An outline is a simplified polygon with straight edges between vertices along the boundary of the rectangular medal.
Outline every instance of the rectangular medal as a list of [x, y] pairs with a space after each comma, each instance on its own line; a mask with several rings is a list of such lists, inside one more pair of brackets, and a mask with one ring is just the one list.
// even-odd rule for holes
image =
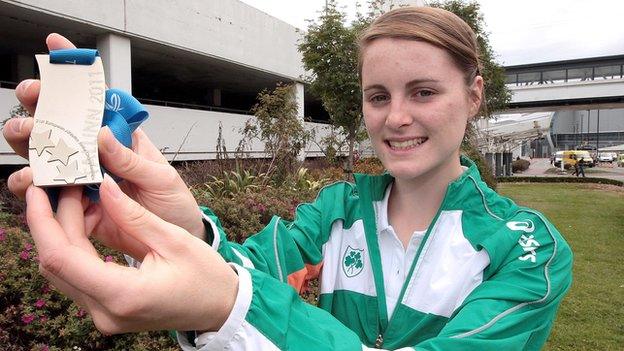
[[76, 64], [64, 64], [50, 63], [49, 55], [36, 55], [41, 77], [41, 88], [34, 118], [34, 125], [29, 142], [29, 153], [30, 165], [33, 171], [33, 181], [35, 186], [59, 186], [75, 184], [88, 184], [99, 183], [103, 180], [98, 157], [97, 138], [102, 122], [105, 100], [105, 83], [103, 67], [100, 57], [97, 57], [92, 65]]

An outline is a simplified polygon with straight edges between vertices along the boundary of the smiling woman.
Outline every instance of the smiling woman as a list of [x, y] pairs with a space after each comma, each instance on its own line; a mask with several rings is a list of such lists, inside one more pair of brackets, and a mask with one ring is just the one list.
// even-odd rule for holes
[[[485, 186], [474, 163], [458, 152], [467, 122], [478, 112], [482, 101], [483, 79], [480, 75], [476, 39], [469, 26], [453, 14], [442, 9], [405, 7], [383, 14], [364, 33], [360, 41], [364, 120], [373, 145], [388, 172], [378, 176], [358, 174], [355, 183], [341, 182], [324, 187], [314, 202], [298, 206], [293, 223], [274, 217], [261, 232], [248, 238], [244, 244], [230, 243], [214, 212], [203, 206], [201, 216], [179, 176], [167, 165], [144, 134], [135, 135], [140, 148], [131, 151], [114, 145], [108, 132], [100, 135], [104, 166], [124, 177], [123, 190], [107, 177], [101, 189], [101, 203], [86, 212], [76, 189], [63, 192], [56, 217], [52, 214], [44, 192], [30, 186], [27, 195], [29, 224], [40, 254], [44, 276], [90, 311], [98, 328], [109, 333], [168, 328], [203, 331], [177, 334], [183, 350], [257, 349], [262, 350], [348, 350], [376, 348], [415, 350], [539, 350], [548, 337], [558, 306], [571, 284], [572, 251], [559, 233], [539, 212], [521, 207]], [[143, 263], [138, 269], [102, 262], [84, 237], [91, 231], [105, 243], [129, 254]], [[297, 294], [314, 278], [320, 278], [319, 308], [304, 303]], [[29, 184], [29, 171], [8, 180], [12, 190], [20, 195]], [[16, 145], [23, 145], [24, 133], [7, 137]]]

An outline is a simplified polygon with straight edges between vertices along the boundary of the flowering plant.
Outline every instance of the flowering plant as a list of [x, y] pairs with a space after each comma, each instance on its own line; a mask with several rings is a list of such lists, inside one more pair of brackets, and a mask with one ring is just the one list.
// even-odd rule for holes
[[[39, 274], [37, 253], [29, 234], [17, 225], [21, 222], [16, 216], [2, 212], [0, 218], [0, 349], [16, 351], [29, 350], [47, 351], [60, 350], [124, 350], [133, 349], [178, 350], [176, 343], [165, 332], [129, 334], [111, 336], [103, 335], [97, 330], [88, 314], [68, 298], [58, 292]], [[118, 262], [123, 258], [99, 246], [105, 260], [114, 260]]]

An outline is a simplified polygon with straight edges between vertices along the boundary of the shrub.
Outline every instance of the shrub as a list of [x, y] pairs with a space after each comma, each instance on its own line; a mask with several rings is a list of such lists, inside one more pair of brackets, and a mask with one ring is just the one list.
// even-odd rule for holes
[[256, 117], [248, 120], [241, 131], [244, 137], [239, 146], [239, 153], [244, 152], [251, 141], [257, 139], [264, 143], [265, 153], [271, 157], [269, 169], [265, 172], [278, 180], [283, 180], [292, 172], [299, 163], [298, 156], [312, 136], [306, 131], [302, 122], [298, 117], [298, 109], [294, 85], [278, 83], [275, 89], [271, 91], [264, 89], [257, 97], [258, 102], [252, 107], [251, 111]]
[[469, 143], [462, 144], [462, 148], [461, 152], [475, 163], [478, 169], [482, 179], [491, 189], [496, 190], [497, 184], [497, 180], [494, 176], [490, 166], [488, 164], [483, 156], [476, 147]]
[[500, 177], [496, 179], [500, 182], [511, 183], [531, 182], [536, 183], [588, 183], [607, 184], [619, 186], [624, 186], [624, 182], [616, 180], [606, 178], [584, 177], [540, 177], [536, 176], [524, 177], [515, 176], [511, 177]]
[[208, 190], [207, 187], [194, 189], [194, 193], [199, 203], [210, 207], [219, 218], [230, 240], [242, 242], [251, 234], [256, 233], [268, 224], [274, 214], [288, 220], [293, 220], [296, 207], [299, 203], [312, 201], [321, 187], [331, 181], [329, 178], [316, 179], [309, 175], [307, 170], [302, 169], [295, 174], [291, 175], [279, 185], [259, 184], [237, 193], [231, 192], [216, 192]]
[[384, 166], [378, 158], [374, 157], [369, 157], [363, 158], [357, 160], [354, 165], [354, 173], [378, 174], [382, 174], [385, 170]]
[[[95, 328], [91, 319], [86, 312], [63, 295], [54, 290], [39, 273], [37, 257], [30, 236], [18, 228], [8, 228], [7, 223], [12, 225], [15, 221], [14, 216], [3, 212], [0, 216], [0, 293], [0, 350], [69, 350], [73, 349], [92, 350], [126, 350], [130, 349], [177, 350], [177, 346], [166, 332], [139, 333], [110, 336], [103, 335]], [[122, 262], [123, 258], [99, 246], [98, 249], [111, 260]]]
[[512, 171], [513, 173], [522, 172], [528, 169], [530, 165], [530, 162], [527, 160], [521, 159], [517, 159], [512, 162]]

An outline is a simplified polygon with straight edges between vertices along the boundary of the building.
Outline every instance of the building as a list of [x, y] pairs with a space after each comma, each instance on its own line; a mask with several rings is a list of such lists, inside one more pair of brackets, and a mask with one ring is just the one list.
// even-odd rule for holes
[[[554, 111], [548, 135], [540, 139], [525, 142], [522, 153], [536, 157], [546, 157], [554, 151], [581, 148], [592, 150], [624, 143], [624, 55], [596, 57], [510, 66], [505, 67], [508, 86], [515, 93], [509, 108], [514, 109]], [[520, 95], [533, 97], [521, 102]]]
[[[48, 33], [57, 32], [69, 38], [79, 47], [97, 48], [102, 56], [109, 86], [130, 91], [146, 106], [151, 116], [143, 127], [155, 143], [170, 160], [214, 159], [219, 127], [221, 125], [227, 150], [235, 150], [240, 138], [239, 130], [250, 116], [249, 111], [260, 91], [274, 88], [277, 82], [295, 83], [299, 108], [299, 117], [306, 120], [306, 127], [317, 130], [317, 138], [322, 137], [327, 125], [310, 121], [327, 121], [327, 117], [318, 100], [307, 94], [301, 78], [304, 73], [297, 45], [300, 35], [296, 28], [237, 0], [169, 2], [161, 0], [66, 1], [62, 0], [1, 0], [0, 5], [0, 73], [0, 108], [6, 116], [18, 102], [14, 97], [14, 88], [20, 80], [37, 76], [34, 54], [47, 52], [44, 41]], [[0, 140], [0, 164], [26, 163], [23, 159], [13, 154], [5, 141]], [[306, 151], [308, 156], [320, 155], [318, 147], [313, 142]], [[252, 153], [262, 155], [262, 144], [252, 144]]]
[[505, 67], [507, 83], [513, 94], [508, 110], [488, 121], [480, 121], [478, 125], [480, 145], [483, 152], [488, 153], [508, 152], [514, 156], [548, 157], [556, 151], [580, 148], [590, 150], [601, 149], [624, 143], [624, 55], [616, 55], [549, 62], [535, 63]]

